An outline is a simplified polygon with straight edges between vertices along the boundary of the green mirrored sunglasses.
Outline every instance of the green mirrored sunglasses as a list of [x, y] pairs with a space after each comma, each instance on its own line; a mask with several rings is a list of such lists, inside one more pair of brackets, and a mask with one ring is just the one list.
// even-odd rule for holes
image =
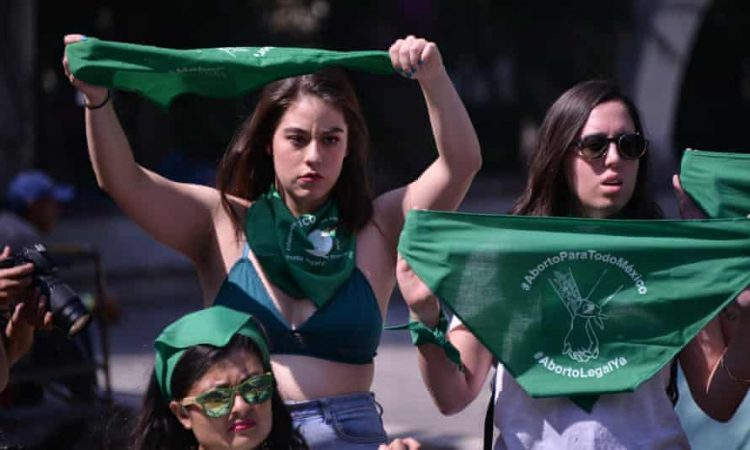
[[217, 388], [203, 393], [196, 396], [186, 397], [179, 403], [184, 406], [198, 405], [206, 415], [213, 418], [221, 417], [229, 413], [233, 406], [236, 395], [240, 394], [245, 401], [250, 404], [259, 404], [271, 399], [274, 387], [274, 380], [271, 372], [252, 376], [246, 379], [235, 387]]

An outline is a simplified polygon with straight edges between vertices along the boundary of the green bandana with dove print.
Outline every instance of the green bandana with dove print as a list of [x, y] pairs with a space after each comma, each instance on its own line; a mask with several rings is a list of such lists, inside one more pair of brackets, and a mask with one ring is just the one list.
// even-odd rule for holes
[[245, 232], [248, 243], [270, 281], [291, 297], [297, 299], [309, 298], [320, 308], [326, 304], [349, 278], [355, 266], [355, 237], [339, 226], [338, 209], [334, 201], [330, 200], [315, 212], [294, 217], [275, 188], [271, 187], [267, 193], [257, 199], [249, 209], [246, 217]]
[[750, 282], [750, 219], [687, 221], [647, 220], [609, 220], [480, 215], [412, 210], [407, 217], [398, 249], [414, 271], [498, 360], [532, 397], [566, 396], [589, 411], [600, 394], [632, 391], [670, 362], [689, 341]]
[[65, 47], [71, 73], [79, 79], [95, 85], [138, 93], [166, 109], [176, 96], [187, 93], [216, 98], [225, 98], [241, 96], [275, 80], [314, 72], [328, 66], [337, 66], [379, 74], [394, 74], [389, 54], [384, 51], [336, 51], [302, 48], [260, 47], [230, 47], [180, 50], [89, 38]]
[[714, 152], [686, 149], [681, 160], [680, 178], [683, 188], [704, 212], [711, 218], [724, 218], [747, 217], [750, 213], [750, 154], [744, 153], [720, 152]]

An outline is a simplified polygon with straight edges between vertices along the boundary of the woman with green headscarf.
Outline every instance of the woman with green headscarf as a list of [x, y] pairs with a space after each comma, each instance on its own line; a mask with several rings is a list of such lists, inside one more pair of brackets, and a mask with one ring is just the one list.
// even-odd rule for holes
[[135, 450], [236, 449], [274, 449], [283, 450], [307, 448], [301, 437], [292, 427], [290, 414], [279, 396], [271, 369], [267, 343], [260, 325], [248, 314], [223, 307], [216, 306], [186, 315], [166, 327], [153, 343], [156, 351], [155, 366], [136, 428], [132, 433]]

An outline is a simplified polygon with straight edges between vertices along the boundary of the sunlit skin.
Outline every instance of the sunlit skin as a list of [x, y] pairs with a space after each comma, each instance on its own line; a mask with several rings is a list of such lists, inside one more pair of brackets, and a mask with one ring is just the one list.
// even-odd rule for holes
[[[396, 246], [406, 215], [412, 208], [454, 210], [462, 200], [482, 162], [479, 144], [468, 114], [449, 77], [436, 44], [410, 35], [393, 43], [388, 52], [395, 71], [418, 83], [424, 97], [437, 151], [436, 157], [420, 176], [408, 184], [383, 193], [373, 200], [373, 216], [356, 233], [356, 266], [366, 278], [384, 317], [395, 283]], [[98, 185], [111, 196], [129, 217], [154, 238], [184, 255], [194, 263], [201, 285], [205, 305], [212, 304], [232, 267], [243, 256], [244, 240], [238, 234], [234, 217], [224, 209], [221, 192], [206, 186], [174, 182], [151, 171], [137, 163], [111, 100], [100, 108], [84, 110], [89, 155]], [[265, 151], [272, 155], [276, 186], [293, 215], [314, 211], [329, 199], [342, 170], [353, 130], [348, 128], [342, 113], [319, 99], [303, 95], [295, 99], [282, 117]], [[374, 364], [351, 364], [307, 355], [276, 354], [271, 357], [280, 396], [287, 402], [370, 391], [374, 374]], [[308, 299], [291, 298], [269, 280], [251, 251], [249, 256], [281, 317], [291, 329], [297, 329], [315, 313], [316, 305]], [[67, 59], [63, 56], [63, 67], [69, 80], [82, 93], [88, 105], [98, 105], [107, 97], [106, 88], [85, 83], [71, 74]], [[253, 201], [229, 195], [227, 199], [237, 217], [244, 218]], [[65, 45], [75, 45], [82, 40], [82, 35], [66, 35]]]
[[[268, 436], [272, 427], [272, 411], [271, 400], [258, 404], [248, 404], [238, 393], [235, 397], [230, 413], [222, 417], [214, 418], [208, 417], [198, 405], [183, 407], [177, 400], [170, 403], [171, 410], [186, 429], [192, 430], [199, 444], [199, 450], [231, 449], [236, 450], [245, 450], [256, 449]], [[258, 356], [244, 350], [237, 350], [217, 363], [192, 385], [185, 397], [195, 396], [219, 387], [234, 387], [251, 376], [261, 374], [265, 372]]]
[[[585, 160], [576, 150], [570, 151], [566, 157], [566, 173], [568, 184], [584, 215], [591, 218], [608, 218], [617, 215], [631, 198], [635, 185], [640, 161], [623, 159], [616, 149], [616, 144], [611, 142], [605, 155], [599, 159]], [[623, 133], [636, 131], [631, 117], [625, 105], [619, 101], [608, 101], [593, 108], [580, 134], [578, 139], [594, 134], [604, 134], [610, 137], [617, 136]]]
[[272, 147], [268, 150], [272, 155], [275, 169], [276, 185], [290, 210], [296, 215], [313, 212], [327, 200], [341, 172], [344, 159], [347, 153], [347, 126], [343, 114], [337, 109], [318, 97], [309, 95], [302, 95], [289, 107], [281, 119], [272, 139]]

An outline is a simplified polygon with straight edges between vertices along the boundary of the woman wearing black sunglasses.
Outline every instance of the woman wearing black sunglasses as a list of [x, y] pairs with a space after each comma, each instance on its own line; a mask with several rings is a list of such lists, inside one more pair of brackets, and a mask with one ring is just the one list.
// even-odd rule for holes
[[[566, 92], [551, 106], [540, 129], [540, 140], [530, 164], [527, 186], [510, 213], [521, 215], [629, 219], [658, 219], [663, 215], [647, 190], [647, 144], [636, 107], [612, 83], [601, 81], [589, 81], [578, 84]], [[494, 448], [568, 448], [585, 449], [608, 448], [688, 448], [689, 444], [673, 407], [676, 398], [674, 364], [668, 365], [632, 393], [605, 395], [600, 397], [592, 411], [587, 413], [565, 397], [534, 399], [525, 392], [499, 363], [496, 374], [493, 423], [501, 432]], [[740, 311], [734, 329], [725, 325], [723, 317], [716, 318], [683, 349], [678, 358], [696, 402], [712, 418], [725, 421], [731, 418], [750, 385], [750, 361], [744, 348], [750, 323], [750, 291], [745, 290], [736, 301]], [[493, 364], [493, 356], [464, 325], [456, 321], [448, 334], [450, 342], [459, 350], [465, 370], [461, 372], [440, 347], [430, 344], [418, 346], [422, 376], [436, 403], [444, 414], [454, 414], [464, 409], [479, 393]], [[413, 314], [428, 327], [435, 327], [440, 317], [439, 305], [427, 286], [419, 280], [404, 261], [399, 260], [397, 275], [400, 288]], [[690, 202], [675, 182], [684, 217], [690, 217]]]

